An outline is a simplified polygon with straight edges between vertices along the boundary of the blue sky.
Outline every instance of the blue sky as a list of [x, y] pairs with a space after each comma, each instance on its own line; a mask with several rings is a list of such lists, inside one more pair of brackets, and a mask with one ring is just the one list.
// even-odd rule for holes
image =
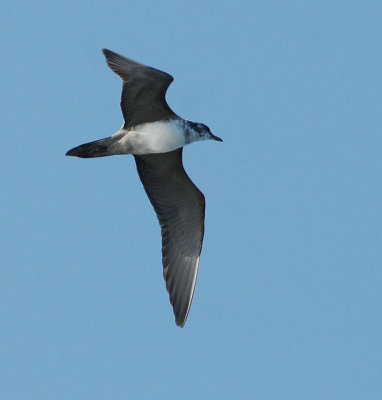
[[[341, 399], [382, 399], [381, 182], [382, 112], [381, 2], [367, 1], [211, 1], [205, 2], [95, 1], [4, 1], [0, 5], [1, 76], [0, 85], [1, 184], [0, 233], [0, 398], [9, 400], [104, 399]], [[206, 232], [193, 304], [185, 329], [176, 328], [162, 277], [159, 225], [138, 178], [132, 156], [85, 160], [63, 157], [68, 148], [115, 133], [123, 121], [119, 108], [120, 80], [107, 67], [100, 49], [105, 47], [172, 74], [175, 79], [166, 96], [170, 105], [180, 116], [207, 124], [225, 143], [203, 142], [186, 147], [183, 161], [191, 178], [207, 197]]]

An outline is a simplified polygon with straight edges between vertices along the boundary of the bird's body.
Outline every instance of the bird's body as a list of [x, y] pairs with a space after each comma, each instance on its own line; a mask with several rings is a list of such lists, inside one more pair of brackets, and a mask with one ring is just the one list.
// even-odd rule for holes
[[119, 130], [110, 137], [93, 142], [77, 147], [79, 154], [74, 154], [74, 148], [71, 155], [76, 155], [84, 158], [126, 154], [140, 155], [162, 153], [169, 152], [196, 141], [207, 140], [207, 136], [199, 133], [194, 127], [195, 123], [179, 118], [171, 118], [173, 119], [143, 123], [126, 129], [123, 125]]
[[121, 77], [123, 83], [121, 107], [125, 122], [121, 128], [112, 136], [78, 146], [68, 151], [66, 155], [89, 158], [121, 154], [134, 154], [138, 172], [146, 192], [155, 210], [161, 226], [162, 236], [162, 254], [163, 272], [177, 324], [182, 327], [185, 322], [191, 305], [197, 274], [204, 232], [204, 221], [205, 203], [204, 196], [191, 181], [184, 170], [182, 162], [182, 150], [184, 146], [193, 142], [210, 139], [221, 141], [221, 139], [213, 135], [207, 126], [180, 118], [168, 106], [165, 99], [165, 93], [173, 78], [166, 73], [128, 59], [108, 50], [103, 50], [109, 67]]
[[126, 154], [130, 153], [135, 155], [139, 155], [169, 152], [186, 145], [186, 138], [184, 134], [185, 126], [185, 121], [181, 119], [170, 119], [172, 120], [151, 122], [138, 125], [132, 129], [127, 131], [123, 129], [115, 133], [116, 137], [120, 136], [112, 150], [119, 154]]

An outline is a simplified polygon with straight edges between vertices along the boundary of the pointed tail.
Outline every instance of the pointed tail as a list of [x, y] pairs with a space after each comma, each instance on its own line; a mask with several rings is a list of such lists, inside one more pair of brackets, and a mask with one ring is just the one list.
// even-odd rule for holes
[[80, 145], [69, 150], [65, 155], [68, 156], [76, 156], [81, 158], [85, 158], [102, 157], [111, 155], [116, 153], [111, 153], [108, 149], [111, 144], [115, 142], [115, 138], [108, 137], [103, 139]]

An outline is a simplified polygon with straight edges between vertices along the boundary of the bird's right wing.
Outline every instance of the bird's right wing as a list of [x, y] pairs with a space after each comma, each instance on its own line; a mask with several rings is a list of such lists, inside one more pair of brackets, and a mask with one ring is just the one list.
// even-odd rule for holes
[[135, 156], [137, 169], [145, 190], [154, 208], [160, 223], [162, 236], [162, 254], [163, 272], [166, 285], [175, 316], [176, 324], [182, 327], [185, 323], [191, 304], [196, 281], [204, 232], [205, 201], [204, 196], [192, 182], [187, 175], [182, 165], [182, 147], [173, 152]]
[[119, 75], [123, 82], [121, 101], [121, 108], [125, 122], [124, 129], [140, 124], [177, 117], [167, 104], [165, 97], [166, 92], [173, 79], [173, 77], [165, 72], [158, 70], [124, 57], [107, 49], [102, 49], [108, 65], [112, 71]]

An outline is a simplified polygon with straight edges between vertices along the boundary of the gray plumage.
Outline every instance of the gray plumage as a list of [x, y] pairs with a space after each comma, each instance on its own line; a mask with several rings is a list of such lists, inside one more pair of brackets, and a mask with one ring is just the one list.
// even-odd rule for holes
[[84, 158], [102, 157], [117, 154], [134, 154], [138, 173], [145, 190], [156, 213], [161, 227], [162, 241], [162, 255], [163, 273], [175, 317], [176, 325], [184, 327], [192, 301], [197, 275], [204, 233], [205, 197], [192, 182], [183, 168], [182, 157], [183, 146], [196, 141], [211, 139], [219, 141], [223, 140], [213, 135], [206, 125], [185, 120], [176, 115], [170, 108], [165, 99], [166, 90], [173, 80], [171, 75], [121, 56], [109, 50], [102, 49], [108, 65], [122, 80], [121, 108], [124, 119], [123, 127], [110, 137], [83, 144], [68, 151], [66, 155]]

